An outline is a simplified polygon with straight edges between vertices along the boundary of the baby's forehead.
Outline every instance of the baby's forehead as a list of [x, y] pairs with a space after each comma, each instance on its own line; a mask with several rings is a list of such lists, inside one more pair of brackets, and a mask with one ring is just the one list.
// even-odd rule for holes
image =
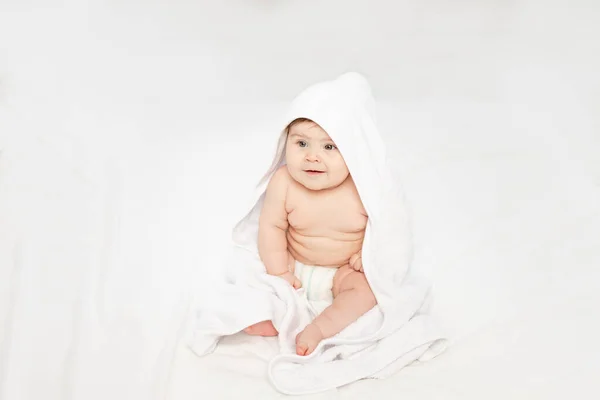
[[325, 140], [331, 140], [331, 139], [325, 130], [321, 128], [318, 124], [312, 121], [301, 121], [303, 122], [298, 122], [292, 125], [289, 130], [289, 136], [302, 136], [310, 139]]

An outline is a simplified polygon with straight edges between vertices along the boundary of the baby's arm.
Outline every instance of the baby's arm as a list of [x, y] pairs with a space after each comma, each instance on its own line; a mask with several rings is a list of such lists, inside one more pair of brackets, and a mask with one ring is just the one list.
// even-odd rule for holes
[[268, 274], [279, 276], [287, 281], [297, 289], [301, 286], [300, 282], [289, 269], [286, 232], [288, 227], [287, 213], [285, 207], [286, 196], [289, 185], [289, 179], [286, 168], [282, 166], [272, 177], [267, 187], [264, 201], [259, 220], [258, 241], [258, 249], [260, 257], [266, 268]]

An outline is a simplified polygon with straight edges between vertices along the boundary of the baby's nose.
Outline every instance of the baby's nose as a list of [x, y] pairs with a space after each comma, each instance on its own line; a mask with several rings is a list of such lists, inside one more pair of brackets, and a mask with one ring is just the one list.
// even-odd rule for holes
[[319, 160], [319, 159], [316, 153], [308, 151], [306, 155], [306, 160], [312, 162], [318, 162]]

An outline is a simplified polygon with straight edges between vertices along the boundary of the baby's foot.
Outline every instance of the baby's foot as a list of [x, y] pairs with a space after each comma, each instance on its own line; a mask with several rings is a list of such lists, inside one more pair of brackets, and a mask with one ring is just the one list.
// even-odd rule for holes
[[277, 336], [278, 333], [271, 321], [263, 321], [252, 325], [244, 329], [244, 332], [250, 335], [263, 336]]
[[319, 327], [313, 323], [307, 325], [304, 330], [297, 335], [296, 340], [296, 353], [303, 356], [311, 354], [317, 346], [320, 341], [324, 338], [322, 333]]

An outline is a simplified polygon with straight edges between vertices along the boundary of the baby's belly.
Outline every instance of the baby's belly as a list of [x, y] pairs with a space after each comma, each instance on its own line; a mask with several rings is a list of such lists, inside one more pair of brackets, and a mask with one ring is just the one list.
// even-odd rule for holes
[[350, 257], [361, 250], [363, 239], [363, 233], [338, 233], [327, 236], [309, 236], [301, 234], [290, 228], [287, 234], [288, 248], [294, 259], [306, 265], [318, 266], [341, 267], [349, 262]]

